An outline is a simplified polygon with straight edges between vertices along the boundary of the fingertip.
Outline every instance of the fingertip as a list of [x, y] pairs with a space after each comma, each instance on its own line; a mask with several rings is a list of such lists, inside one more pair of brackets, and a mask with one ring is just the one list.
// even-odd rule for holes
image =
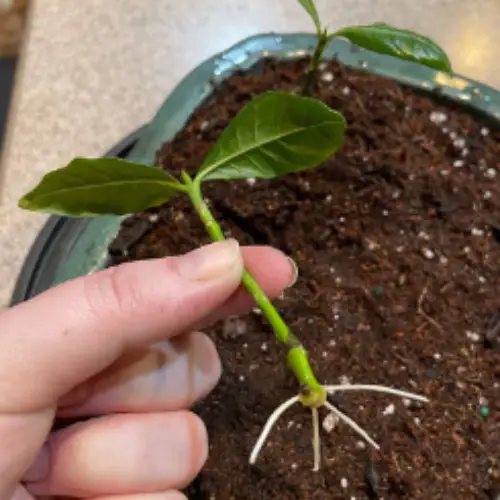
[[247, 270], [249, 271], [268, 295], [272, 297], [280, 294], [284, 289], [289, 288], [294, 285], [298, 278], [299, 273], [297, 264], [283, 252], [275, 248], [267, 246], [256, 246], [242, 248], [242, 253]]
[[208, 457], [208, 433], [205, 424], [199, 416], [192, 412], [185, 412], [185, 419], [192, 445], [190, 465], [186, 476], [177, 487], [182, 488], [186, 487], [199, 473], [203, 467]]
[[213, 341], [205, 334], [196, 330], [189, 335], [190, 339], [190, 343], [193, 347], [191, 351], [193, 354], [193, 364], [195, 371], [194, 375], [195, 379], [193, 384], [196, 390], [194, 392], [195, 399], [189, 402], [189, 406], [193, 404], [197, 401], [205, 397], [211, 392], [218, 382], [222, 374], [222, 364], [216, 347]]

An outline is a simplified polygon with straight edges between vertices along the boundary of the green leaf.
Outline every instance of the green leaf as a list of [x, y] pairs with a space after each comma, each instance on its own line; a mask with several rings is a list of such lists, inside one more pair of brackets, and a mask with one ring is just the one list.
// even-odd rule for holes
[[115, 158], [101, 158], [95, 159], [75, 158], [68, 166], [48, 173], [37, 186], [20, 200], [19, 206], [24, 209], [68, 216], [87, 217], [99, 215], [120, 215], [138, 212], [167, 202], [176, 191], [183, 188], [175, 179], [160, 169]]
[[298, 1], [310, 16], [312, 19], [315, 25], [318, 36], [322, 31], [321, 24], [319, 16], [317, 9], [313, 0], [298, 0]]
[[450, 61], [445, 52], [432, 40], [422, 35], [407, 30], [399, 29], [383, 23], [377, 23], [372, 25], [356, 26], [344, 28], [331, 35], [329, 39], [339, 37], [344, 37], [353, 43], [359, 46], [372, 51], [393, 56], [410, 61], [419, 63], [434, 69], [450, 73], [452, 69]]
[[345, 122], [342, 116], [317, 100], [284, 92], [269, 92], [260, 95], [250, 102], [233, 120], [224, 131], [216, 144], [207, 156], [199, 171], [198, 180], [258, 178], [271, 178], [317, 166], [342, 146], [344, 138]]

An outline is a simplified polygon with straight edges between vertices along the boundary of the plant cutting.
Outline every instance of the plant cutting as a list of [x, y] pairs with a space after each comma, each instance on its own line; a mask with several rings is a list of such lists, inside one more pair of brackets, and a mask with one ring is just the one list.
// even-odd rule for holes
[[[270, 179], [312, 168], [327, 159], [343, 145], [345, 122], [342, 116], [317, 100], [282, 92], [266, 92], [252, 100], [231, 122], [203, 161], [194, 177], [183, 170], [178, 178], [165, 171], [148, 166], [117, 159], [75, 159], [67, 166], [46, 175], [39, 185], [21, 199], [18, 205], [25, 209], [75, 217], [130, 214], [163, 205], [176, 195], [186, 195], [213, 241], [224, 240], [224, 233], [203, 198], [202, 185], [210, 181], [253, 179]], [[350, 391], [375, 391], [424, 402], [428, 399], [416, 394], [376, 385], [324, 385], [319, 382], [312, 369], [305, 349], [251, 275], [245, 270], [242, 282], [272, 327], [276, 338], [286, 349], [287, 361], [299, 384], [299, 394], [282, 403], [270, 416], [250, 456], [250, 463], [254, 463], [274, 424], [289, 407], [298, 403], [311, 410], [313, 426], [314, 471], [320, 470], [320, 438], [318, 408], [325, 407], [347, 424], [377, 450], [378, 444], [356, 423], [327, 399], [328, 394]]]
[[354, 44], [365, 49], [379, 53], [418, 63], [450, 74], [452, 70], [451, 64], [445, 52], [433, 41], [429, 38], [411, 31], [397, 28], [384, 23], [376, 23], [369, 25], [361, 25], [346, 27], [330, 33], [326, 27], [322, 25], [314, 0], [298, 0], [309, 15], [314, 23], [317, 35], [317, 44], [309, 65], [302, 93], [308, 95], [314, 82], [316, 73], [324, 52], [329, 43], [336, 38], [345, 38]]

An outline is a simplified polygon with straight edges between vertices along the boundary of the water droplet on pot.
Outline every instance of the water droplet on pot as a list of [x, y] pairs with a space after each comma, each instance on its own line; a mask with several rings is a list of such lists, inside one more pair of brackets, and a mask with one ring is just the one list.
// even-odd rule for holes
[[364, 60], [361, 60], [359, 64], [360, 64], [361, 68], [367, 68], [368, 66], [368, 62]]
[[282, 36], [276, 35], [274, 38], [275, 43], [280, 44], [281, 44], [283, 39], [282, 40]]

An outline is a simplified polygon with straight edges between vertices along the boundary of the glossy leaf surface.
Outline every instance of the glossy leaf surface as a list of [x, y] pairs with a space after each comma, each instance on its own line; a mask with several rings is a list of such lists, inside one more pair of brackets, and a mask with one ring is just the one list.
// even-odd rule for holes
[[198, 174], [198, 178], [204, 180], [256, 178], [271, 178], [317, 166], [342, 146], [344, 138], [345, 122], [342, 116], [318, 100], [283, 92], [269, 92], [260, 95], [250, 102], [233, 120], [224, 131], [216, 144], [207, 156]]
[[120, 215], [138, 212], [167, 202], [177, 189], [175, 183], [176, 181], [165, 172], [159, 169], [114, 158], [100, 158], [94, 159], [76, 158], [68, 166], [48, 173], [37, 186], [20, 200], [19, 206], [24, 209], [61, 215], [86, 217], [100, 215]]
[[342, 29], [329, 36], [331, 38], [344, 37], [353, 43], [361, 47], [378, 53], [385, 54], [421, 64], [431, 68], [443, 71], [448, 73], [452, 71], [450, 60], [444, 51], [433, 41], [429, 38], [407, 30], [399, 29], [383, 23], [378, 23], [371, 25], [355, 26]]

